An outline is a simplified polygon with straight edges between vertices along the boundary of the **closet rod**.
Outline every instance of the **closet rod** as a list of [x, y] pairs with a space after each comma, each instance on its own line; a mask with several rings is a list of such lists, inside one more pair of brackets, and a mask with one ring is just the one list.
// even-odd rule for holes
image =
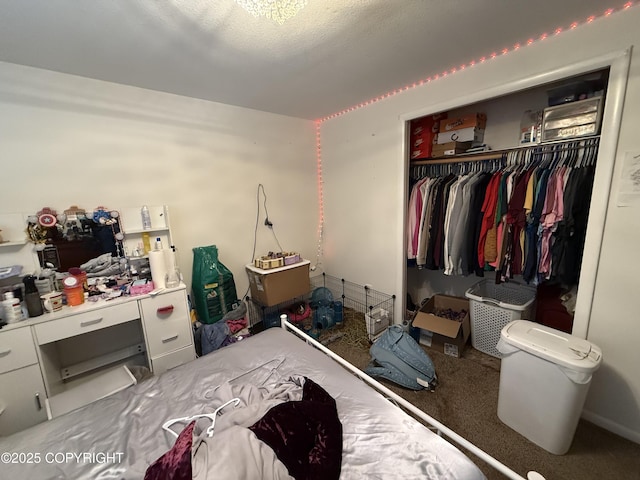
[[451, 156], [450, 158], [438, 159], [431, 159], [411, 161], [410, 165], [413, 166], [442, 164], [466, 162], [472, 162], [486, 160], [500, 159], [510, 150], [499, 150], [501, 151], [484, 152], [480, 154], [468, 154], [463, 157], [459, 156]]
[[[413, 160], [410, 162], [410, 166], [430, 165], [465, 162], [473, 162], [477, 161], [499, 159], [511, 152], [527, 149], [539, 149], [532, 153], [536, 154], [553, 153], [559, 150], [566, 150], [586, 148], [593, 146], [589, 144], [583, 145], [570, 145], [580, 142], [587, 142], [599, 139], [599, 135], [593, 136], [583, 137], [546, 142], [542, 144], [526, 145], [522, 145], [506, 149], [485, 152], [454, 155], [446, 158], [435, 159]], [[548, 149], [545, 147], [552, 147]]]

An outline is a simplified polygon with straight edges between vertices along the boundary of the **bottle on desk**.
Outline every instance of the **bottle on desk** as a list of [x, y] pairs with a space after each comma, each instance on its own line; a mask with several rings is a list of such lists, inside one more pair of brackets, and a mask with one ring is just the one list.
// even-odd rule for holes
[[25, 286], [25, 301], [29, 318], [36, 317], [42, 315], [43, 313], [42, 303], [40, 298], [40, 294], [36, 285], [37, 277], [30, 275], [23, 277], [23, 282]]
[[14, 296], [13, 292], [6, 292], [4, 295], [4, 300], [2, 301], [3, 317], [7, 324], [15, 323], [23, 319], [23, 315], [20, 300]]

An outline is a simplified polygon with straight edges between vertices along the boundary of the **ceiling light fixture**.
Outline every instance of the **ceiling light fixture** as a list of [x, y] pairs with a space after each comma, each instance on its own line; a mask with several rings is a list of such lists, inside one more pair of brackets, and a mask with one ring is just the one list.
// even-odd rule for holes
[[308, 0], [235, 0], [239, 5], [255, 17], [263, 16], [273, 20], [281, 25], [287, 20], [295, 16], [306, 4]]

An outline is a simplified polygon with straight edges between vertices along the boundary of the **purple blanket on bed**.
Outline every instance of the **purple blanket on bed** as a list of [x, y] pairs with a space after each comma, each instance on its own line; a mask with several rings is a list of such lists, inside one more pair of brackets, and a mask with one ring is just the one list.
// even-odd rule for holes
[[[290, 476], [298, 480], [309, 479], [338, 479], [341, 471], [342, 453], [342, 426], [338, 417], [335, 401], [322, 387], [305, 377], [300, 400], [285, 401], [269, 409], [263, 417], [248, 428], [261, 441], [270, 447], [277, 458], [286, 468]], [[149, 467], [145, 475], [145, 480], [184, 480], [192, 478], [192, 453], [197, 450], [197, 438], [194, 442], [194, 426], [195, 422], [191, 422], [181, 433], [172, 448]], [[272, 463], [269, 458], [265, 458], [265, 463]], [[250, 449], [246, 443], [241, 448]]]
[[308, 378], [305, 378], [302, 401], [285, 402], [272, 408], [265, 416], [250, 428], [260, 440], [268, 444], [287, 468], [290, 475], [298, 480], [305, 479], [338, 479], [340, 475], [342, 454], [342, 426], [338, 418], [335, 401], [325, 390]]

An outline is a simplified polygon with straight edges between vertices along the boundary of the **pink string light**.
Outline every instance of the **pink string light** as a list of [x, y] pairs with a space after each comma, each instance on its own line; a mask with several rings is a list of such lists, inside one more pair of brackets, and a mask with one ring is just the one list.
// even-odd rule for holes
[[[349, 107], [328, 116], [324, 117], [318, 120], [321, 122], [340, 116], [381, 100], [423, 85], [430, 82], [464, 70], [468, 67], [472, 67], [478, 63], [483, 63], [521, 48], [522, 43], [517, 43], [510, 49], [507, 47], [501, 49], [500, 53], [493, 52], [488, 56], [483, 56], [476, 60], [471, 60], [466, 64], [446, 70], [439, 74], [434, 75], [405, 86], [399, 89], [395, 89], [354, 106]], [[608, 17], [617, 10], [613, 8], [609, 8], [600, 15], [591, 15], [584, 20], [582, 24], [587, 24], [592, 23], [595, 19], [603, 17]], [[526, 47], [538, 42], [548, 38], [549, 34], [545, 32], [538, 36], [538, 39], [530, 38], [526, 42]], [[635, 2], [629, 1], [624, 4], [619, 10], [626, 10], [633, 6]], [[572, 30], [578, 27], [581, 23], [576, 20], [569, 25], [568, 30]], [[560, 26], [555, 29], [553, 33], [556, 36], [567, 30]]]
[[[315, 121], [316, 135], [316, 155], [318, 182], [319, 215], [318, 220], [318, 262], [320, 261], [324, 220], [323, 188], [322, 173], [321, 126], [323, 122], [339, 117], [356, 110], [403, 92], [411, 90], [431, 82], [474, 66], [479, 63], [483, 63], [521, 48], [521, 43], [515, 43], [511, 50], [506, 47], [501, 50], [499, 55], [495, 52], [490, 53], [489, 58], [483, 56], [476, 60], [472, 59], [467, 63], [433, 75], [407, 85], [399, 89], [395, 89], [355, 105], [321, 118]], [[610, 7], [600, 15], [591, 15], [584, 20], [583, 25], [591, 23], [598, 18], [611, 16], [616, 10]], [[526, 46], [530, 46], [537, 42], [548, 38], [548, 33], [544, 32], [537, 39], [529, 38], [526, 42]], [[619, 11], [627, 10], [634, 5], [634, 1], [627, 1]], [[567, 31], [561, 26], [555, 29], [553, 33], [555, 37]], [[582, 24], [578, 21], [574, 21], [569, 25], [568, 30], [573, 30]]]

